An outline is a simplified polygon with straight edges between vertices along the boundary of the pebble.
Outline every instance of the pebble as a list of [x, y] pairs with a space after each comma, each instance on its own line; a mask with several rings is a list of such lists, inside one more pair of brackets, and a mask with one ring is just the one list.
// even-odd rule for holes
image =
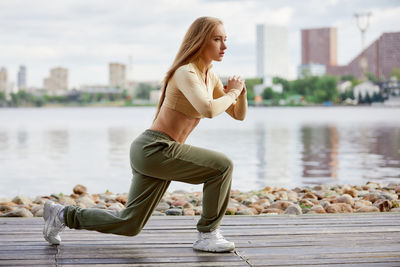
[[301, 207], [297, 204], [293, 204], [289, 206], [284, 212], [284, 214], [292, 214], [297, 215], [302, 214], [302, 210]]
[[87, 188], [84, 186], [79, 184], [77, 185], [73, 188], [73, 192], [78, 195], [83, 195], [87, 193]]
[[176, 208], [171, 208], [165, 211], [166, 216], [167, 215], [172, 215], [176, 216], [184, 214], [183, 213], [182, 209]]
[[[258, 215], [289, 214], [303, 214], [307, 213], [318, 214], [328, 213], [377, 212], [400, 212], [400, 184], [392, 183], [388, 185], [372, 182], [362, 185], [317, 185], [313, 187], [305, 186], [301, 188], [297, 187], [291, 190], [285, 188], [268, 186], [259, 191], [242, 192], [238, 190], [231, 190], [230, 200], [225, 215]], [[20, 195], [13, 198], [0, 198], [0, 216], [38, 217], [43, 216], [43, 206], [46, 201], [50, 200], [63, 205], [77, 205], [83, 208], [97, 208], [118, 211], [124, 209], [127, 201], [127, 194], [116, 194], [108, 191], [100, 194], [88, 194], [87, 188], [82, 185], [76, 185], [71, 195], [55, 194], [47, 196], [38, 196], [32, 199], [26, 196]], [[180, 190], [173, 192], [166, 192], [162, 199], [155, 209], [152, 215], [159, 216], [172, 215], [179, 216], [184, 215], [188, 216], [201, 215], [202, 211], [202, 192], [188, 192]]]

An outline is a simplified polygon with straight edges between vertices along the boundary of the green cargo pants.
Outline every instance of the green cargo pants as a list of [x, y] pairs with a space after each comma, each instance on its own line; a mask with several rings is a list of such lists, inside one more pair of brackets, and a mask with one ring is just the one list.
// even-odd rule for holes
[[198, 232], [209, 232], [215, 230], [221, 222], [229, 202], [233, 165], [231, 160], [223, 154], [202, 148], [176, 142], [164, 133], [148, 129], [133, 141], [130, 150], [130, 159], [133, 177], [125, 209], [118, 212], [92, 208], [84, 209], [74, 206], [67, 206], [64, 210], [64, 217], [65, 223], [68, 228], [93, 230], [105, 233], [111, 233], [120, 235], [133, 236], [138, 234], [144, 226], [166, 191], [171, 181], [177, 181], [195, 184], [203, 183], [203, 205], [202, 214], [197, 224]]

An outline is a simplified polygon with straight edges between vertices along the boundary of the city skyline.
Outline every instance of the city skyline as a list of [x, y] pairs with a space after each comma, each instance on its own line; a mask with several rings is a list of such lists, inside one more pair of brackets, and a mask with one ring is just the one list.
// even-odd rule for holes
[[395, 22], [400, 15], [400, 3], [396, 1], [309, 1], [300, 4], [295, 1], [282, 1], [278, 3], [261, 1], [148, 1], [144, 3], [120, 1], [109, 2], [85, 1], [54, 2], [41, 0], [36, 2], [24, 1], [0, 1], [0, 21], [3, 25], [0, 36], [0, 67], [7, 68], [9, 81], [16, 83], [19, 65], [24, 65], [27, 69], [27, 85], [40, 87], [49, 70], [55, 66], [62, 66], [69, 69], [70, 87], [78, 87], [82, 84], [108, 84], [108, 62], [119, 62], [129, 67], [129, 56], [132, 56], [132, 79], [136, 81], [161, 80], [171, 64], [187, 29], [192, 21], [199, 16], [208, 15], [221, 18], [224, 22], [228, 38], [228, 49], [223, 62], [214, 64], [214, 70], [221, 76], [240, 74], [245, 77], [256, 77], [256, 40], [255, 25], [260, 24], [273, 24], [289, 27], [289, 78], [295, 78], [297, 66], [301, 63], [301, 54], [300, 31], [304, 28], [334, 27], [338, 28], [338, 65], [348, 64], [361, 50], [361, 36], [353, 16], [355, 12], [372, 11], [371, 26], [366, 35], [366, 45], [372, 44], [383, 32], [400, 31]]

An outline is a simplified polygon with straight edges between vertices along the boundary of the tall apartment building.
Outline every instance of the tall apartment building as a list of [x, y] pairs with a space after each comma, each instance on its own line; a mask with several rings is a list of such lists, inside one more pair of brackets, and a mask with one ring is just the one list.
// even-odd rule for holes
[[379, 79], [384, 79], [389, 80], [390, 73], [392, 72], [393, 68], [400, 68], [400, 32], [391, 32], [389, 33], [384, 33], [376, 40], [362, 51], [352, 60], [347, 65], [339, 66], [332, 66], [328, 67], [328, 73], [332, 75], [342, 76], [345, 75], [352, 75], [358, 79], [363, 76], [363, 71], [360, 63], [363, 56], [366, 58], [367, 66], [366, 71], [375, 75]]
[[400, 68], [400, 32], [383, 33], [378, 39], [361, 52], [352, 60], [346, 65], [337, 65], [337, 29], [331, 28], [305, 29], [301, 31], [302, 57], [302, 61], [299, 70], [299, 77], [304, 70], [308, 71], [313, 75], [319, 75], [323, 65], [327, 74], [337, 76], [352, 75], [358, 79], [362, 78], [364, 74], [360, 63], [362, 58], [366, 57], [367, 65], [366, 71], [372, 73], [378, 78], [388, 79], [393, 68]]
[[51, 93], [56, 94], [68, 90], [68, 69], [60, 67], [55, 67], [57, 68], [52, 68], [50, 71], [50, 76], [44, 79], [43, 82], [43, 87], [51, 92]]
[[17, 85], [19, 90], [22, 90], [27, 88], [26, 75], [26, 67], [22, 65], [22, 66], [19, 67], [19, 70], [17, 76]]
[[122, 89], [126, 87], [126, 65], [118, 63], [110, 63], [109, 66], [109, 86], [112, 88], [116, 88], [118, 87]]
[[281, 26], [258, 24], [256, 27], [256, 61], [257, 77], [270, 79], [275, 76], [286, 78], [288, 78], [289, 65], [288, 36], [288, 31], [287, 27]]
[[305, 29], [301, 31], [302, 54], [302, 58], [301, 65], [317, 64], [321, 64], [327, 66], [337, 66], [337, 29], [332, 27], [327, 28], [309, 29]]
[[8, 80], [7, 69], [4, 68], [0, 68], [0, 92], [7, 94], [8, 90]]

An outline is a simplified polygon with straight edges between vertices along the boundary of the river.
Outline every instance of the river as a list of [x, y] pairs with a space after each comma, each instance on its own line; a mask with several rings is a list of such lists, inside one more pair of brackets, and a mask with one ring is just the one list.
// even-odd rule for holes
[[[232, 159], [235, 165], [234, 170], [232, 188], [244, 191], [263, 189], [266, 185], [285, 187], [291, 189], [297, 186], [321, 184], [364, 184], [368, 181], [375, 181], [385, 183], [400, 182], [400, 108], [368, 107], [251, 107], [245, 121], [235, 121], [225, 113], [213, 119], [203, 119], [189, 138], [186, 143], [223, 152]], [[68, 194], [72, 192], [73, 186], [79, 183], [87, 186], [90, 193], [99, 193], [109, 190], [116, 193], [128, 192], [131, 176], [129, 161], [129, 147], [134, 138], [149, 127], [155, 111], [154, 107], [105, 108], [0, 108], [0, 196], [11, 197], [20, 194], [31, 196], [63, 193]], [[203, 186], [174, 182], [170, 186], [169, 191], [180, 190], [201, 191]]]

